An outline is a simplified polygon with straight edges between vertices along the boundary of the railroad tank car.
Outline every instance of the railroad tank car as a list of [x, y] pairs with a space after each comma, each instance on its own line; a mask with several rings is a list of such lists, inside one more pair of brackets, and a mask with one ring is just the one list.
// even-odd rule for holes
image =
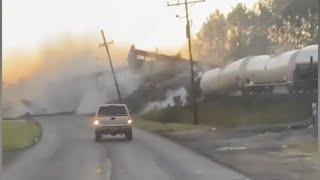
[[200, 82], [200, 87], [201, 91], [203, 94], [216, 93], [221, 93], [221, 89], [219, 88], [221, 83], [219, 80], [219, 74], [221, 70], [219, 69], [221, 68], [216, 68], [205, 72], [202, 76]]
[[246, 68], [248, 61], [251, 57], [249, 56], [233, 62], [229, 64], [223, 68], [221, 68], [221, 71], [219, 75], [220, 86], [219, 89], [220, 89], [227, 92], [232, 90], [237, 89], [241, 87], [245, 84], [246, 81], [245, 80]]
[[249, 59], [247, 64], [246, 71], [246, 75], [245, 73], [246, 79], [246, 83], [249, 84], [255, 85], [260, 84], [262, 84], [266, 82], [265, 78], [264, 73], [260, 73], [266, 71], [266, 69], [265, 68], [270, 59], [270, 56], [266, 55], [262, 55], [260, 56], [255, 56]]
[[310, 58], [312, 55], [313, 59], [313, 64], [318, 64], [318, 45], [310, 45], [305, 47], [300, 50], [295, 58], [296, 60], [296, 64], [309, 64], [310, 62]]
[[293, 72], [293, 77], [294, 85], [293, 89], [290, 89], [290, 92], [294, 92], [302, 90], [305, 91], [310, 91], [314, 90], [318, 88], [318, 45], [312, 45], [303, 48], [299, 51], [295, 58], [295, 68]]
[[[318, 62], [318, 45], [312, 45], [298, 50], [293, 50], [276, 55], [271, 55], [249, 56], [231, 63], [222, 68], [213, 69], [208, 71], [203, 74], [199, 83], [202, 93], [225, 93], [231, 90], [241, 89], [244, 94], [257, 91], [257, 90], [267, 92], [273, 93], [273, 88], [280, 85], [286, 87], [289, 91], [312, 88], [317, 89], [318, 70], [317, 66]], [[313, 57], [311, 63], [310, 60], [311, 56]]]
[[[245, 94], [247, 90], [243, 87], [249, 84], [248, 80], [256, 82], [260, 83], [263, 78], [260, 75], [259, 71], [264, 69], [265, 64], [261, 67], [261, 63], [264, 64], [269, 60], [269, 56], [266, 55], [262, 56], [249, 56], [233, 62], [220, 69], [213, 69], [204, 73], [200, 82], [200, 87], [203, 94], [210, 93], [223, 93], [234, 90], [239, 89]], [[255, 81], [257, 79], [260, 81]]]
[[245, 88], [242, 88], [242, 93], [245, 94], [253, 92], [258, 92], [265, 91], [264, 83], [266, 82], [265, 73], [266, 69], [265, 68], [270, 59], [270, 56], [268, 55], [261, 55], [259, 56], [254, 56], [249, 59], [248, 60], [245, 72], [245, 78], [244, 76], [245, 82]]
[[265, 80], [264, 78], [266, 84], [276, 84], [287, 83], [288, 81], [292, 82], [293, 80], [293, 76], [292, 76], [295, 64], [295, 58], [294, 58], [297, 54], [299, 50], [292, 50], [270, 58], [265, 67], [266, 70], [262, 72], [265, 76]]

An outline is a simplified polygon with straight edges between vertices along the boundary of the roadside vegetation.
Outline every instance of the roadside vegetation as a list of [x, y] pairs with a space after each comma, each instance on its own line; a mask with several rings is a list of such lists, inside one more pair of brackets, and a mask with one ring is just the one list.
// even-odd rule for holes
[[169, 132], [172, 134], [184, 134], [188, 133], [189, 134], [194, 133], [198, 131], [208, 130], [211, 129], [207, 126], [201, 126], [203, 125], [198, 126], [192, 125], [194, 124], [179, 123], [165, 122], [167, 123], [147, 120], [140, 117], [136, 117], [134, 120], [134, 126], [153, 132]]
[[[263, 124], [288, 123], [305, 120], [311, 116], [311, 98], [304, 95], [299, 95], [295, 96], [277, 96], [269, 97], [265, 96], [249, 97], [221, 97], [215, 100], [208, 100], [199, 104], [198, 109], [198, 114], [199, 124], [206, 125], [217, 127], [224, 127], [228, 128], [239, 127]], [[156, 110], [143, 115], [142, 118], [147, 120], [164, 123], [173, 123], [192, 124], [193, 118], [192, 109], [188, 106], [184, 107], [173, 107], [161, 110]]]
[[35, 140], [40, 138], [42, 131], [40, 125], [35, 122], [31, 121], [23, 120], [5, 120], [3, 121], [2, 122], [2, 143], [3, 141], [2, 147], [2, 151], [9, 151], [18, 150], [29, 147], [34, 144]]

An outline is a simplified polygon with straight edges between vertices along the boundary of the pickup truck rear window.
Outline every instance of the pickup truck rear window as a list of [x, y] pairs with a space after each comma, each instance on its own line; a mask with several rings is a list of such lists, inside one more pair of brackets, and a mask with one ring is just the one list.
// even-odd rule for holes
[[112, 106], [104, 106], [100, 107], [98, 111], [98, 115], [99, 117], [110, 116], [127, 116], [127, 112], [125, 107], [123, 106], [114, 106], [110, 105]]

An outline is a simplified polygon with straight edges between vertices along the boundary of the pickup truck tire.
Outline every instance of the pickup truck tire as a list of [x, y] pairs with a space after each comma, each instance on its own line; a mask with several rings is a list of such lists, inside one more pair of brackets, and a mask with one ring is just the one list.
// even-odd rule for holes
[[125, 133], [125, 138], [130, 141], [132, 140], [132, 130], [131, 129]]
[[95, 133], [95, 141], [97, 142], [101, 140], [101, 134], [97, 133]]

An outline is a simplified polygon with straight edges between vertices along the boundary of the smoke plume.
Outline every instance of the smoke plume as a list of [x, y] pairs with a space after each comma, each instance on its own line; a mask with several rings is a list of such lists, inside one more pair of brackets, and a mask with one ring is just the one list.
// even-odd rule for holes
[[[108, 61], [105, 60], [107, 56], [104, 48], [98, 47], [98, 43], [101, 39], [72, 37], [68, 35], [56, 41], [49, 42], [43, 45], [41, 49], [33, 54], [23, 53], [18, 56], [8, 56], [4, 59], [3, 94], [3, 113], [4, 117], [18, 117], [28, 112], [32, 114], [49, 114], [63, 112], [75, 112], [84, 113], [93, 112], [98, 104], [117, 98], [113, 79], [110, 70]], [[126, 96], [139, 86], [140, 81], [139, 76], [131, 72], [126, 66], [126, 62], [129, 46], [117, 46], [111, 45], [110, 50], [123, 96]]]
[[161, 101], [157, 101], [148, 103], [142, 112], [141, 112], [142, 114], [150, 112], [150, 111], [162, 109], [169, 107], [175, 106], [174, 97], [180, 96], [180, 98], [182, 102], [182, 106], [187, 104], [187, 98], [188, 94], [186, 89], [182, 87], [176, 90], [168, 90], [166, 93], [166, 99]]

